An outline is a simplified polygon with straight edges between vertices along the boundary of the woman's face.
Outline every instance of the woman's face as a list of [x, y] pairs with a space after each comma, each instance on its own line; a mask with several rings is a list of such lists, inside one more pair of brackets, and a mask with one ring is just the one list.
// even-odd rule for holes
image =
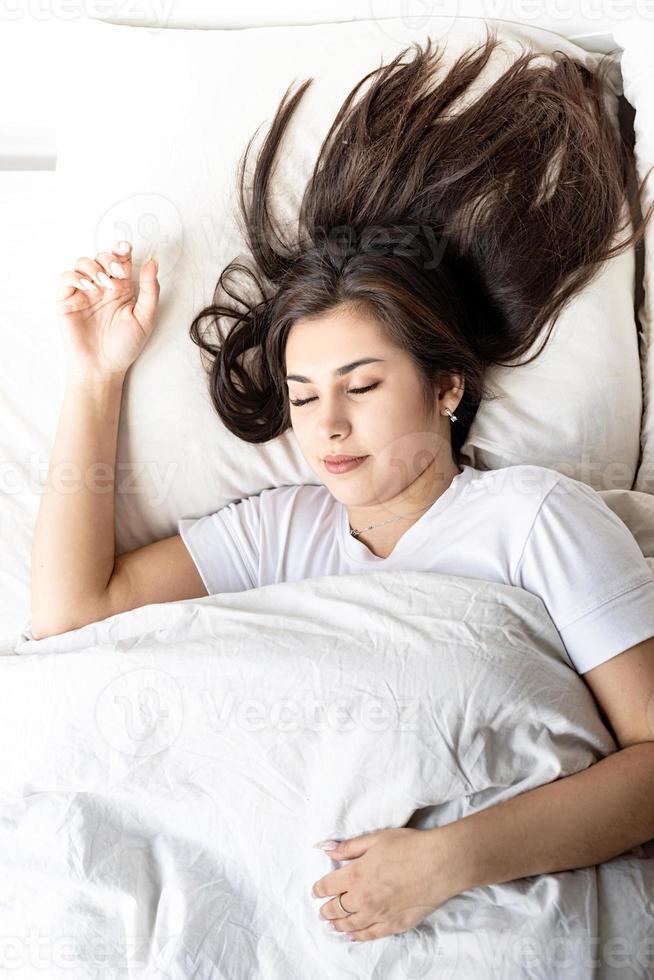
[[[358, 314], [340, 311], [296, 322], [288, 334], [285, 355], [291, 424], [302, 452], [312, 469], [338, 500], [349, 506], [368, 506], [391, 500], [412, 484], [432, 462], [436, 479], [452, 471], [450, 420], [439, 411], [445, 407], [455, 408], [463, 391], [451, 390], [435, 408], [432, 419], [425, 410], [417, 371], [410, 357], [386, 338], [379, 324]], [[368, 456], [363, 463], [347, 473], [330, 473], [323, 462], [326, 455]], [[339, 375], [337, 369], [371, 357], [375, 363], [361, 364]], [[305, 405], [293, 405], [301, 400], [308, 400]], [[361, 394], [354, 390], [371, 388]], [[451, 384], [461, 383], [456, 376]]]

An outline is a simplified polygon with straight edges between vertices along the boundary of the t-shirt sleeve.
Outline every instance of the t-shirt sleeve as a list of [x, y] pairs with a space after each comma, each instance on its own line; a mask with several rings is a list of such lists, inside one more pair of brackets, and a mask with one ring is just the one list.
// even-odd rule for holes
[[179, 519], [178, 530], [197, 568], [209, 595], [227, 592], [238, 592], [258, 587], [259, 569], [261, 514], [260, 495], [254, 495], [237, 502], [232, 502], [214, 513], [195, 519]]
[[550, 490], [542, 502], [532, 524], [516, 568], [515, 583], [542, 598], [578, 673], [582, 674], [634, 645], [654, 636], [654, 574], [630, 530], [592, 487], [571, 478], [561, 478]]

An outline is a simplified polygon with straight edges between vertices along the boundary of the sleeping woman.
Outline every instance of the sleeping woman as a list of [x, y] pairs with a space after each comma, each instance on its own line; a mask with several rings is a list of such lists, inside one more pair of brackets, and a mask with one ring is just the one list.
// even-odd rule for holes
[[[67, 351], [68, 380], [47, 481], [64, 460], [109, 474], [100, 493], [85, 484], [76, 492], [42, 494], [32, 554], [32, 635], [38, 640], [142, 605], [241, 590], [318, 576], [396, 569], [458, 574], [520, 587], [542, 597], [573, 665], [586, 681], [621, 750], [583, 771], [456, 822], [447, 838], [408, 828], [390, 828], [342, 843], [329, 855], [345, 863], [315, 883], [323, 917], [336, 930], [361, 941], [404, 931], [465, 887], [600, 863], [654, 837], [654, 576], [630, 531], [590, 486], [543, 466], [516, 465], [485, 472], [470, 465], [461, 451], [480, 403], [494, 396], [484, 386], [489, 368], [539, 356], [566, 301], [591, 281], [604, 262], [641, 239], [654, 207], [634, 226], [643, 189], [635, 184], [633, 158], [606, 110], [603, 65], [592, 71], [559, 52], [545, 64], [527, 51], [471, 103], [452, 109], [487, 64], [498, 41], [490, 30], [485, 43], [466, 53], [433, 84], [441, 54], [428, 43], [366, 75], [346, 98], [323, 143], [302, 198], [296, 228], [283, 230], [273, 219], [273, 172], [286, 129], [309, 83], [282, 99], [246, 185], [247, 147], [240, 166], [240, 215], [251, 259], [232, 262], [221, 272], [212, 303], [191, 322], [190, 337], [202, 350], [214, 410], [229, 431], [249, 443], [265, 443], [291, 430], [318, 483], [270, 488], [195, 520], [180, 519], [178, 535], [115, 556], [113, 473], [123, 380], [153, 331], [159, 294], [155, 260], [141, 266], [137, 299], [133, 290], [131, 244], [79, 260], [61, 278], [56, 303]], [[631, 234], [617, 243], [627, 202]]]

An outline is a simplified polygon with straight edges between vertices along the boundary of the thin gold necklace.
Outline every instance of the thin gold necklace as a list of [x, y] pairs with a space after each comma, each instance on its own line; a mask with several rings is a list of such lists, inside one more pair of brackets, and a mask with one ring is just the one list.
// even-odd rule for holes
[[[353, 529], [348, 520], [348, 522], [351, 536], [356, 537], [366, 531], [382, 526], [395, 520], [415, 514], [428, 509], [433, 505], [434, 501], [432, 503], [421, 509], [389, 519], [389, 520], [376, 525], [371, 525], [365, 528], [358, 530]], [[456, 473], [451, 482], [446, 489], [448, 489], [454, 479], [462, 473], [464, 469], [462, 469]]]
[[351, 536], [356, 537], [366, 531], [379, 527], [398, 519], [422, 512], [428, 509], [433, 505], [431, 504], [428, 506], [412, 512], [395, 517], [376, 525], [374, 524], [359, 530], [354, 530], [350, 523], [349, 526]]

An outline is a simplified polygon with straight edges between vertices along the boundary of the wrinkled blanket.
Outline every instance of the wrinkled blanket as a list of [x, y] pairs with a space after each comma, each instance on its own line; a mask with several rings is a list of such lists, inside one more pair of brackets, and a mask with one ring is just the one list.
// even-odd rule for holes
[[0, 961], [6, 977], [88, 980], [227, 978], [231, 980], [333, 980], [337, 978], [472, 980], [570, 980], [648, 977], [653, 973], [654, 841], [601, 865], [472, 889], [450, 899], [410, 931], [381, 939], [352, 944], [320, 922], [310, 885], [339, 864], [311, 844], [391, 827], [437, 827], [588, 766], [617, 749], [585, 683], [572, 666], [541, 598], [511, 586], [432, 572], [387, 571], [359, 575], [328, 576], [188, 601], [149, 605], [41, 642], [24, 638], [1, 665]]

